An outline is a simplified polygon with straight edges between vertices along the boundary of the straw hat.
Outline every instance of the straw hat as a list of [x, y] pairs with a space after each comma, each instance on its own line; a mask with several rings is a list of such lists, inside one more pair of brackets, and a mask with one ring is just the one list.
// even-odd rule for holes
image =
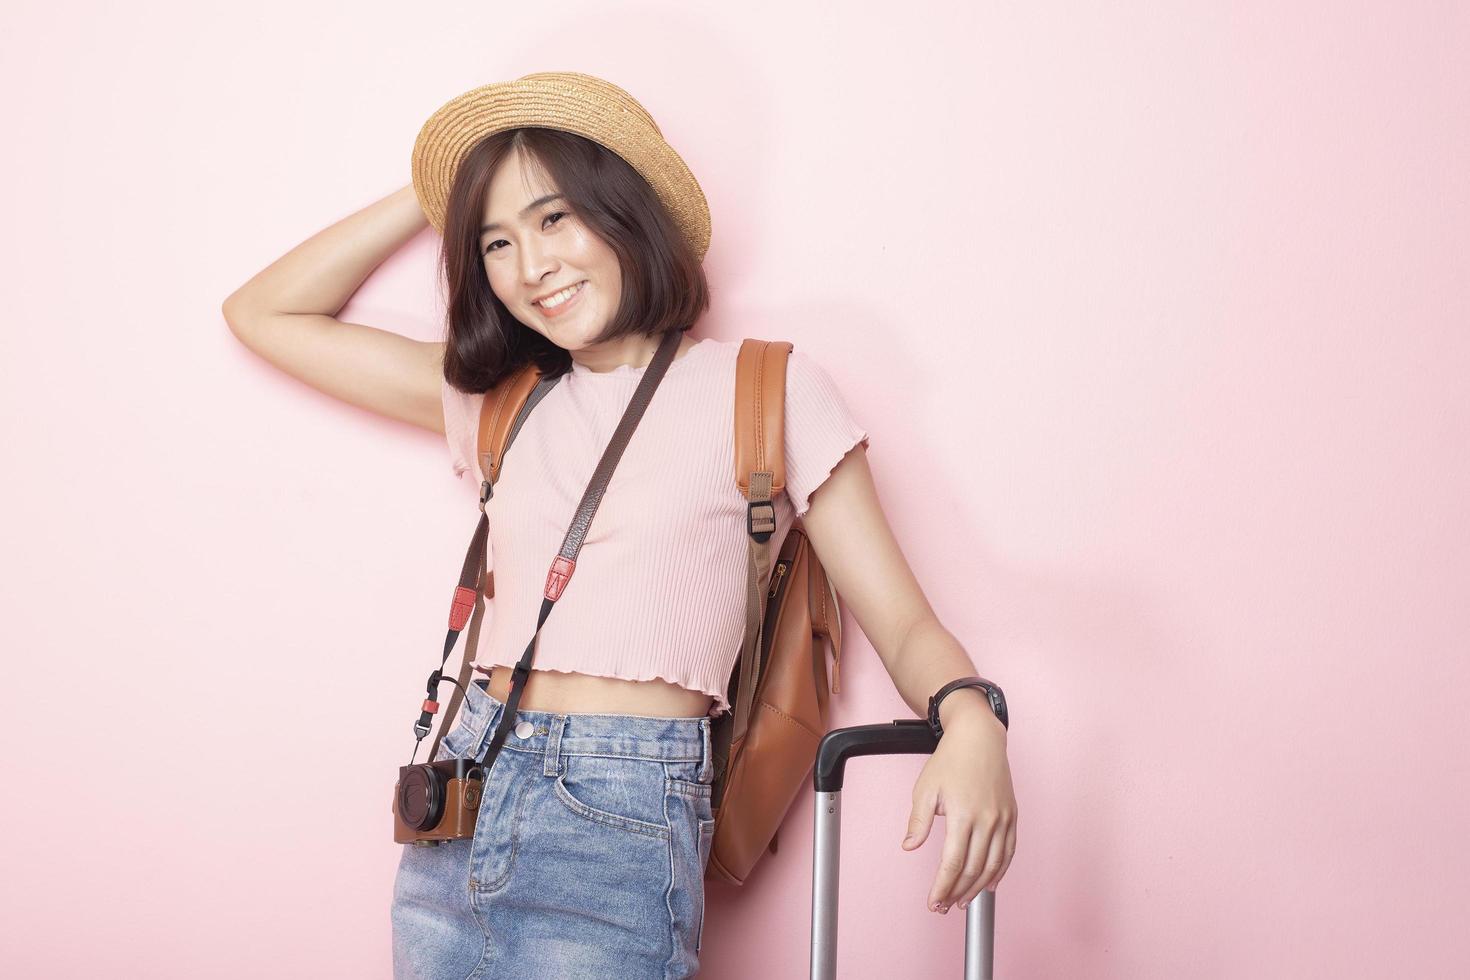
[[458, 166], [473, 146], [488, 135], [508, 129], [532, 126], [563, 130], [590, 139], [615, 152], [647, 180], [702, 260], [710, 240], [710, 214], [703, 192], [682, 158], [667, 144], [651, 115], [628, 92], [600, 78], [577, 72], [544, 72], [525, 75], [514, 81], [489, 84], [457, 96], [434, 112], [420, 130], [412, 151], [412, 180], [420, 205], [433, 226], [443, 234], [448, 198]]

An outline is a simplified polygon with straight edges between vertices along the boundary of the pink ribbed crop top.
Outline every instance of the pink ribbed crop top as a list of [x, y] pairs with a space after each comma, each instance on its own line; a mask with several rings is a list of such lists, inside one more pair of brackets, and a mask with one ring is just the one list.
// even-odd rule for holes
[[[532, 668], [638, 680], [659, 679], [712, 696], [711, 718], [730, 710], [725, 691], [743, 636], [747, 554], [746, 503], [734, 480], [733, 404], [739, 340], [702, 339], [671, 363], [616, 468], [580, 551], [575, 573], [542, 629]], [[509, 449], [487, 510], [495, 595], [489, 600], [474, 665], [516, 665], [535, 631], [546, 576], [588, 482], [645, 369], [626, 366], [599, 373], [576, 363], [532, 410]], [[775, 499], [777, 547], [812, 495], [852, 446], [869, 443], [866, 431], [855, 422], [829, 374], [799, 349], [792, 349], [786, 371], [785, 447], [786, 487]], [[444, 382], [442, 389], [446, 433], [455, 477], [472, 470], [477, 488], [482, 480], [476, 444], [483, 393], [465, 394]]]

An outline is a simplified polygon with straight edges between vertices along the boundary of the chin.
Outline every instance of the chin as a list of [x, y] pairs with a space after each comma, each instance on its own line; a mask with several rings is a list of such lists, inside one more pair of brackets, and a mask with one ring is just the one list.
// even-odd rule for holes
[[593, 335], [580, 337], [574, 340], [568, 339], [559, 340], [553, 339], [553, 342], [568, 352], [580, 352], [589, 350], [596, 346]]

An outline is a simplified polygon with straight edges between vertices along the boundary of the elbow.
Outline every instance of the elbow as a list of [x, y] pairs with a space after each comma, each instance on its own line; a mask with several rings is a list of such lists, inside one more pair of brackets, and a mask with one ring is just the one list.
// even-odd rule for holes
[[239, 315], [232, 304], [230, 299], [226, 299], [221, 308], [222, 316], [231, 333], [238, 337], [239, 335]]
[[241, 300], [238, 292], [231, 294], [222, 301], [221, 311], [225, 320], [233, 326], [234, 322], [240, 317]]
[[221, 309], [226, 318], [230, 318], [243, 310], [246, 300], [242, 290], [237, 290], [225, 298], [222, 303]]
[[237, 291], [226, 298], [223, 302], [221, 308], [222, 316], [232, 332], [238, 335], [246, 325], [259, 317], [259, 307]]

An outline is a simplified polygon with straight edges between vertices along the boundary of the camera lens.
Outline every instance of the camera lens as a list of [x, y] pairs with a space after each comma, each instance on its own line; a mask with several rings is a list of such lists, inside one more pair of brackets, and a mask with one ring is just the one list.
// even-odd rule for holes
[[400, 778], [398, 790], [398, 807], [400, 817], [408, 827], [421, 832], [435, 827], [442, 817], [445, 797], [444, 776], [428, 764], [409, 766]]

